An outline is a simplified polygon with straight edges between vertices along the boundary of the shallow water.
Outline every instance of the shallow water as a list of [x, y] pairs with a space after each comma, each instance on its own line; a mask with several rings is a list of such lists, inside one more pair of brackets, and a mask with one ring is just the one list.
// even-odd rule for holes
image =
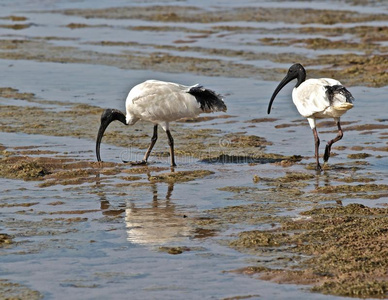
[[[0, 248], [0, 278], [27, 288], [25, 299], [35, 298], [31, 291], [37, 291], [46, 299], [74, 298], [79, 299], [177, 299], [218, 299], [240, 297], [251, 299], [341, 299], [341, 297], [311, 293], [306, 286], [274, 283], [230, 272], [256, 262], [258, 257], [238, 252], [228, 247], [226, 242], [242, 231], [270, 227], [276, 222], [251, 223], [242, 216], [239, 222], [229, 223], [218, 219], [211, 210], [267, 200], [275, 216], [298, 217], [300, 212], [316, 206], [336, 203], [337, 198], [314, 201], [314, 189], [318, 186], [334, 186], [344, 183], [338, 179], [346, 177], [362, 178], [369, 177], [377, 184], [388, 184], [387, 128], [361, 128], [364, 124], [387, 125], [386, 104], [387, 86], [376, 88], [366, 87], [361, 84], [349, 88], [356, 99], [355, 107], [344, 116], [344, 137], [333, 150], [337, 155], [330, 158], [330, 165], [342, 164], [344, 168], [328, 170], [301, 188], [312, 199], [303, 202], [293, 198], [294, 208], [281, 199], [279, 204], [271, 204], [267, 182], [254, 182], [253, 177], [278, 178], [289, 172], [316, 172], [305, 168], [313, 161], [313, 137], [306, 121], [299, 116], [290, 98], [291, 86], [284, 89], [275, 102], [270, 117], [266, 113], [269, 98], [278, 82], [279, 74], [271, 74], [273, 68], [287, 68], [292, 62], [273, 61], [260, 54], [298, 52], [308, 57], [316, 57], [321, 54], [355, 53], [349, 50], [314, 50], [292, 45], [285, 48], [260, 44], [259, 39], [268, 36], [268, 30], [279, 28], [299, 28], [305, 25], [264, 22], [233, 21], [205, 23], [197, 22], [177, 23], [182, 29], [174, 30], [176, 23], [135, 19], [91, 18], [59, 13], [64, 9], [84, 9], [125, 6], [127, 1], [17, 1], [2, 1], [0, 18], [13, 15], [26, 17], [31, 26], [21, 30], [0, 28], [0, 39], [41, 41], [43, 46], [74, 47], [71, 51], [63, 49], [63, 58], [56, 50], [32, 48], [33, 58], [26, 56], [20, 59], [2, 56], [0, 67], [4, 71], [0, 87], [13, 87], [21, 92], [34, 93], [37, 99], [53, 101], [44, 103], [0, 97], [0, 105], [41, 107], [59, 114], [52, 127], [61, 127], [61, 113], [75, 103], [123, 109], [126, 95], [131, 87], [146, 79], [152, 78], [189, 84], [200, 83], [225, 95], [230, 118], [179, 124], [173, 132], [179, 148], [181, 129], [217, 129], [222, 153], [250, 158], [246, 149], [229, 148], [235, 134], [258, 135], [273, 143], [262, 151], [288, 156], [301, 155], [303, 161], [286, 168], [276, 164], [220, 163], [205, 163], [194, 157], [178, 155], [176, 171], [211, 170], [214, 174], [186, 182], [173, 183], [153, 181], [149, 178], [169, 171], [168, 158], [156, 154], [168, 149], [162, 140], [158, 142], [151, 158], [150, 171], [138, 174], [125, 172], [132, 167], [119, 165], [115, 174], [97, 173], [84, 182], [76, 184], [70, 182], [41, 187], [40, 182], [1, 178], [0, 214], [0, 232], [14, 236], [13, 244]], [[20, 151], [20, 147], [43, 151], [27, 156], [69, 158], [79, 161], [95, 161], [94, 140], [69, 136], [31, 134], [1, 131], [0, 142], [9, 152]], [[232, 63], [260, 68], [260, 73], [253, 75], [243, 67], [218, 75], [205, 70], [182, 71], [146, 65], [142, 68], [127, 63], [121, 55], [128, 53], [139, 55], [151, 52], [166, 53], [186, 57], [219, 59], [223, 64]], [[232, 9], [237, 4], [229, 1], [212, 1], [210, 6], [204, 1], [150, 1], [135, 1], [137, 6], [171, 5], [203, 8], [210, 12]], [[145, 150], [104, 144], [102, 150], [104, 161], [119, 163], [122, 156], [129, 154], [137, 160]], [[372, 200], [362, 193], [351, 193], [340, 197], [341, 204], [360, 203], [374, 207], [387, 206], [388, 198], [383, 191]], [[331, 1], [330, 9], [376, 14], [388, 10], [384, 4], [357, 6], [344, 5], [343, 1]], [[307, 7], [310, 3], [294, 2], [250, 1], [239, 1], [238, 7]], [[191, 49], [185, 51], [163, 47], [174, 44], [209, 49], [228, 49], [254, 52], [257, 58]], [[262, 189], [264, 194], [247, 193], [245, 198], [221, 188], [233, 186]], [[323, 144], [335, 135], [335, 126], [317, 128]], [[344, 27], [358, 25], [381, 26], [385, 22], [367, 21], [340, 25]], [[134, 30], [134, 26], [168, 26], [167, 30]], [[214, 27], [224, 25], [242, 27], [236, 31], [215, 31]], [[352, 159], [347, 156], [359, 152], [371, 154], [364, 159]], [[201, 222], [214, 217], [217, 225], [209, 228]], [[66, 26], [71, 23], [86, 24], [90, 27], [72, 29]], [[102, 41], [128, 43], [122, 46], [100, 45]], [[256, 123], [252, 119], [271, 117], [276, 120]], [[309, 37], [302, 34], [282, 33], [293, 38]], [[97, 133], [97, 128], [85, 124], [85, 130]], [[170, 254], [174, 247], [183, 252], [178, 255]], [[0, 24], [14, 24], [11, 20], [1, 19]], [[314, 4], [315, 9], [327, 8], [325, 4]], [[56, 152], [44, 154], [45, 149]], [[255, 29], [246, 31], [245, 26]]]

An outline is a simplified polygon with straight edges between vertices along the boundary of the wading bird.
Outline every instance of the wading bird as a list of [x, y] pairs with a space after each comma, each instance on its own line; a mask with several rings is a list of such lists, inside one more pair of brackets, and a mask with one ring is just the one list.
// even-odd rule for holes
[[155, 80], [148, 80], [133, 87], [128, 94], [126, 101], [126, 115], [116, 109], [106, 109], [101, 116], [101, 122], [97, 137], [96, 146], [97, 161], [101, 161], [100, 152], [100, 144], [104, 133], [109, 124], [115, 120], [119, 121], [125, 125], [132, 125], [141, 120], [147, 121], [154, 124], [153, 135], [149, 146], [142, 161], [138, 162], [131, 162], [131, 164], [146, 164], [150, 154], [157, 140], [157, 129], [159, 124], [164, 129], [167, 135], [170, 149], [171, 166], [176, 166], [174, 155], [174, 142], [169, 129], [169, 123], [182, 118], [190, 118], [198, 116], [201, 113], [207, 113], [221, 111], [225, 112], [227, 108], [221, 96], [217, 94], [212, 90], [206, 89], [199, 85], [190, 86], [186, 86], [175, 83]]
[[352, 103], [354, 99], [350, 92], [338, 81], [330, 78], [310, 79], [306, 80], [306, 72], [304, 68], [301, 64], [295, 64], [290, 67], [286, 76], [279, 84], [275, 90], [270, 100], [267, 113], [270, 114], [272, 104], [276, 96], [279, 92], [286, 84], [294, 79], [298, 80], [292, 92], [292, 96], [293, 102], [302, 116], [306, 117], [313, 132], [315, 143], [315, 150], [316, 166], [317, 170], [321, 170], [319, 159], [319, 148], [320, 140], [316, 128], [316, 118], [334, 118], [338, 128], [338, 133], [336, 137], [328, 142], [325, 149], [324, 157], [324, 162], [327, 162], [330, 156], [331, 146], [343, 137], [343, 132], [340, 125], [340, 118], [345, 112], [353, 107]]

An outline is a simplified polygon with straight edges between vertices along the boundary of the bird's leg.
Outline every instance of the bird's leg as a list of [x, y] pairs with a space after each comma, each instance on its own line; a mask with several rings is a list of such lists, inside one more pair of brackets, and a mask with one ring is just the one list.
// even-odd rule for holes
[[327, 162], [330, 156], [331, 148], [332, 144], [333, 144], [338, 141], [342, 139], [343, 135], [343, 132], [340, 125], [340, 121], [338, 119], [337, 121], [338, 133], [336, 137], [328, 142], [325, 149], [324, 158], [324, 162]]
[[315, 143], [315, 149], [316, 167], [317, 171], [321, 171], [321, 167], [319, 161], [319, 151], [320, 139], [319, 139], [317, 131], [315, 127], [311, 130], [313, 130], [313, 132]]
[[158, 137], [157, 133], [158, 125], [156, 125], [154, 126], [153, 135], [151, 139], [151, 142], [144, 156], [143, 160], [146, 164], [148, 160], [148, 159], [153, 148], [156, 142]]
[[174, 141], [172, 136], [170, 132], [171, 131], [167, 129], [166, 132], [168, 139], [168, 143], [170, 147], [170, 151], [171, 165], [172, 167], [176, 166], [175, 162], [174, 151]]
[[148, 159], [153, 148], [156, 142], [158, 137], [157, 135], [157, 131], [158, 125], [155, 125], [154, 128], [153, 135], [151, 139], [151, 142], [144, 156], [143, 160], [139, 161], [130, 162], [131, 165], [143, 165], [147, 164]]

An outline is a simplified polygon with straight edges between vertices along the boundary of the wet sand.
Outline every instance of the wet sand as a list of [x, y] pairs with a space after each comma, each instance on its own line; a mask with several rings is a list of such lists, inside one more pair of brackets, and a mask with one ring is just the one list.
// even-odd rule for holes
[[[3, 251], [0, 290], [2, 295], [24, 299], [56, 298], [64, 293], [78, 297], [121, 297], [130, 291], [135, 299], [155, 296], [166, 299], [187, 293], [193, 297], [228, 299], [267, 299], [277, 297], [321, 299], [338, 299], [342, 297], [387, 298], [387, 218], [388, 184], [386, 173], [388, 162], [386, 100], [388, 77], [386, 5], [371, 2], [346, 4], [334, 1], [332, 11], [319, 7], [305, 11], [307, 4], [300, 3], [290, 10], [291, 2], [267, 4], [240, 3], [241, 7], [219, 3], [209, 6], [191, 2], [159, 6], [149, 3], [122, 8], [119, 1], [107, 8], [90, 8], [86, 2], [76, 9], [66, 2], [48, 7], [29, 6], [23, 11], [16, 4], [5, 5], [0, 20], [0, 59], [8, 74], [0, 88], [1, 112], [1, 179], [2, 183], [0, 247]], [[227, 114], [207, 115], [173, 124], [178, 168], [169, 168], [167, 138], [161, 135], [147, 167], [134, 167], [121, 163], [122, 159], [139, 160], [148, 145], [153, 125], [140, 122], [129, 129], [113, 123], [103, 138], [102, 163], [95, 162], [94, 145], [101, 112], [108, 106], [122, 109], [128, 85], [153, 76], [189, 84], [200, 82], [224, 94], [228, 108]], [[344, 139], [333, 146], [333, 154], [321, 175], [314, 170], [313, 138], [306, 121], [297, 114], [286, 91], [275, 103], [271, 117], [265, 114], [270, 94], [289, 66], [296, 61], [304, 63], [309, 77], [335, 77], [349, 87], [356, 99], [355, 107], [343, 117]], [[323, 143], [335, 135], [334, 121], [320, 121], [318, 128]]]

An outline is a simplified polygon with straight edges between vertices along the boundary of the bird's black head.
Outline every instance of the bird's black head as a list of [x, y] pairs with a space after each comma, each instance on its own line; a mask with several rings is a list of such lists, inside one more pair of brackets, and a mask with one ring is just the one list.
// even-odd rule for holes
[[288, 79], [287, 83], [292, 80], [294, 79], [298, 79], [297, 80], [296, 88], [297, 87], [306, 79], [306, 72], [304, 68], [301, 64], [297, 63], [290, 67], [286, 76], [289, 80]]
[[295, 87], [298, 87], [301, 83], [305, 81], [306, 77], [306, 72], [304, 68], [301, 64], [297, 63], [297, 64], [292, 65], [289, 69], [286, 76], [284, 78], [279, 84], [275, 90], [271, 98], [268, 108], [267, 113], [270, 114], [272, 104], [276, 96], [285, 85], [291, 81], [295, 79], [297, 79], [297, 83], [296, 83]]
[[101, 115], [101, 124], [108, 123], [110, 123], [115, 120], [118, 120], [122, 114], [122, 112], [116, 109], [105, 109]]
[[120, 111], [116, 109], [105, 109], [101, 116], [101, 121], [100, 126], [97, 137], [96, 146], [96, 150], [97, 160], [101, 162], [100, 151], [100, 144], [105, 131], [109, 124], [114, 121], [117, 120], [126, 125], [126, 118], [124, 114]]

